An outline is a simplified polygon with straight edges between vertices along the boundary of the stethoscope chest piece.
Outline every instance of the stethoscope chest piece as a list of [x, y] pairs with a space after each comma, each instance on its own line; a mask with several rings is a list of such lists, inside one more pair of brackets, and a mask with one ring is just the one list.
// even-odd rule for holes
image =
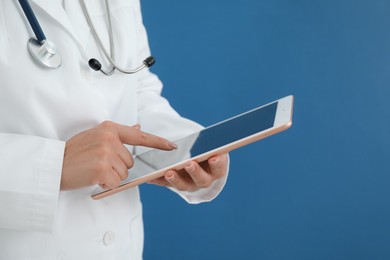
[[[28, 0], [18, 0], [34, 33], [36, 38], [33, 37], [28, 40], [28, 49], [31, 55], [36, 62], [38, 64], [47, 69], [56, 69], [60, 67], [62, 63], [61, 55], [57, 52], [55, 44], [47, 40], [47, 39], [30, 5]], [[99, 47], [109, 62], [112, 66], [112, 69], [108, 72], [102, 70], [100, 62], [95, 59], [91, 59], [89, 62], [90, 67], [95, 70], [99, 70], [106, 75], [112, 75], [115, 69], [126, 74], [133, 74], [145, 68], [148, 68], [155, 63], [155, 59], [151, 56], [145, 59], [142, 65], [132, 70], [126, 70], [121, 68], [116, 65], [112, 58], [113, 52], [109, 55], [102, 43], [94, 27], [90, 16], [83, 0], [81, 2], [81, 3], [88, 22]], [[106, 0], [106, 4], [109, 23], [109, 34], [111, 51], [114, 49], [112, 35], [110, 9], [108, 4], [108, 0]]]
[[28, 49], [31, 55], [37, 63], [48, 69], [56, 69], [60, 67], [62, 63], [62, 60], [60, 55], [57, 51], [55, 45], [51, 42], [46, 40], [42, 43], [41, 43], [37, 40], [35, 38], [31, 38], [28, 42]]

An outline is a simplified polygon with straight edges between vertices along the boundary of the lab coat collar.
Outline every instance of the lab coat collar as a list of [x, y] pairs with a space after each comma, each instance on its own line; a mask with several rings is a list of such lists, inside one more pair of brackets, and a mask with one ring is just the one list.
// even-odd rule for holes
[[[63, 28], [75, 41], [78, 44], [81, 49], [84, 49], [83, 44], [79, 37], [75, 34], [75, 30], [67, 15], [64, 10], [61, 6], [58, 1], [50, 0], [31, 0], [33, 7], [34, 5], [40, 9], [45, 12]], [[48, 37], [48, 41], [49, 39], [50, 41], [49, 36], [45, 35]], [[40, 26], [44, 27], [43, 25]]]

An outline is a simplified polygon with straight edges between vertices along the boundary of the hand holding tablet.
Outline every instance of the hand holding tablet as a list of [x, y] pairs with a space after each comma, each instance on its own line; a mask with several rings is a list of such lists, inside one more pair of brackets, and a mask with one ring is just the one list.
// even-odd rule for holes
[[100, 199], [128, 188], [136, 186], [163, 176], [165, 172], [171, 169], [178, 170], [182, 169], [191, 161], [201, 162], [206, 160], [213, 156], [222, 154], [288, 129], [292, 125], [293, 96], [288, 96], [241, 114], [208, 127], [198, 132], [175, 141], [179, 149], [171, 151], [166, 151], [154, 149], [134, 156], [134, 166], [130, 169], [128, 178], [123, 181], [120, 186], [114, 189], [107, 189], [97, 188], [91, 196], [94, 199]]

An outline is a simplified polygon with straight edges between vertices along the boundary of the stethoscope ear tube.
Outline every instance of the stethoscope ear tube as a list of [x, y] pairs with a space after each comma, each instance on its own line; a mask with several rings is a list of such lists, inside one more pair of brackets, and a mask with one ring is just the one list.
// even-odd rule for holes
[[133, 74], [145, 68], [148, 68], [154, 65], [156, 60], [155, 59], [153, 56], [150, 56], [144, 60], [142, 65], [130, 71], [123, 71], [114, 64], [113, 65], [112, 63], [113, 67], [109, 72], [104, 71], [100, 62], [95, 58], [91, 58], [88, 62], [90, 68], [96, 71], [100, 71], [107, 76], [112, 75], [115, 70], [116, 69], [121, 72], [125, 74]]
[[154, 65], [156, 61], [154, 57], [153, 56], [149, 56], [151, 57], [146, 58], [143, 63], [147, 66], [145, 67], [149, 67], [148, 68]]
[[132, 74], [136, 73], [145, 68], [151, 67], [155, 62], [155, 58], [151, 56], [147, 58], [143, 61], [143, 64], [136, 68], [130, 70], [122, 68], [116, 64], [113, 58], [114, 43], [112, 37], [112, 31], [110, 10], [108, 0], [106, 0], [106, 6], [108, 18], [109, 26], [109, 33], [111, 54], [108, 53], [101, 40], [93, 24], [92, 20], [85, 3], [84, 0], [81, 0], [80, 2], [87, 21], [91, 29], [92, 33], [99, 48], [102, 52], [107, 61], [111, 64], [112, 68], [109, 72], [103, 71], [101, 63], [97, 59], [93, 58], [89, 60], [89, 65], [92, 69], [96, 71], [100, 71], [106, 75], [112, 75], [115, 70], [125, 74]]

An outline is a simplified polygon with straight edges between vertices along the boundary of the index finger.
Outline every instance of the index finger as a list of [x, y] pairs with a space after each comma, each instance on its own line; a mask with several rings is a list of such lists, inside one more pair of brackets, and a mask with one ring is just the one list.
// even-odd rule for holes
[[176, 144], [165, 139], [161, 137], [148, 133], [141, 131], [139, 125], [131, 126], [126, 126], [117, 124], [116, 127], [118, 136], [122, 143], [138, 146], [143, 146], [165, 150], [169, 150], [178, 149]]

